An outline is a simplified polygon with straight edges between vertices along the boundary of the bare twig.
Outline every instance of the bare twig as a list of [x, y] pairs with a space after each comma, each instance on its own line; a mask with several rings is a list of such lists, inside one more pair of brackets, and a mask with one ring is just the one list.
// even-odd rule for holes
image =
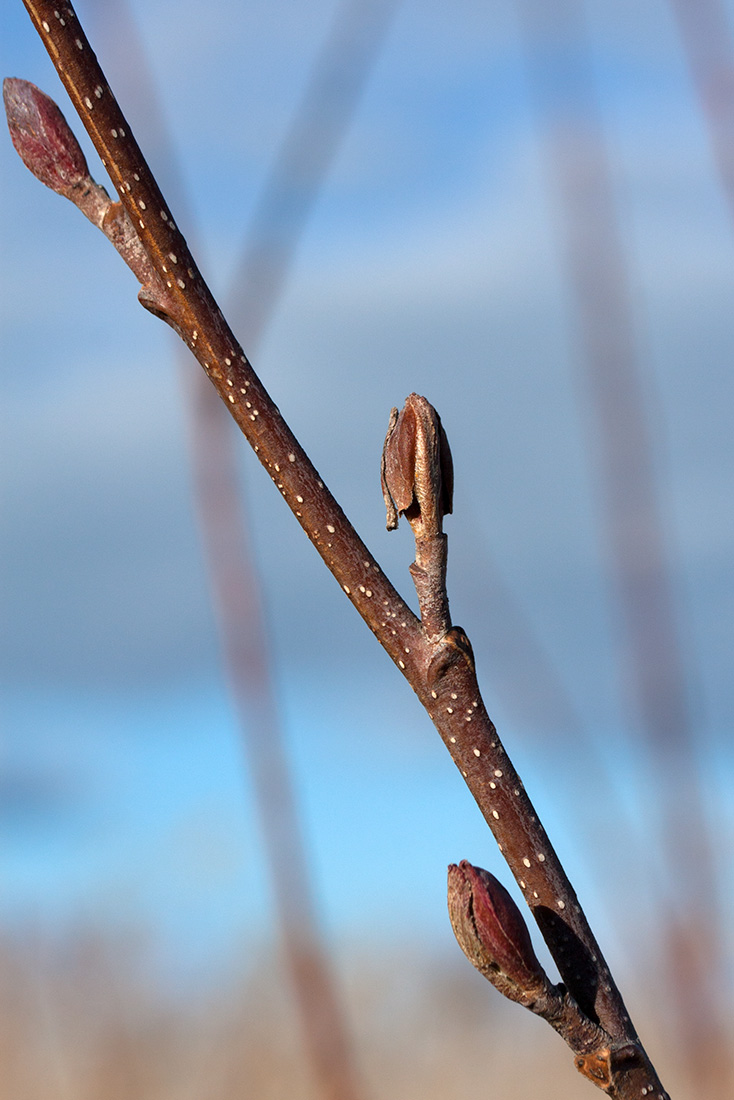
[[[572, 1028], [566, 1040], [584, 1060], [578, 1068], [610, 1095], [625, 1100], [646, 1096], [665, 1099], [666, 1094], [640, 1042], [574, 892], [481, 701], [470, 643], [460, 627], [451, 626], [446, 609], [445, 633], [417, 619], [384, 576], [303, 451], [250, 366], [202, 278], [132, 135], [70, 5], [56, 8], [45, 0], [24, 0], [32, 18], [120, 196], [120, 200], [149, 261], [144, 278], [141, 302], [176, 328], [196, 356], [311, 541], [343, 589], [422, 701], [484, 814], [548, 944], [567, 989], [577, 1004], [585, 1035]], [[416, 446], [414, 472], [402, 469], [402, 477], [413, 481], [421, 518], [446, 511], [442, 479], [424, 478], [425, 469]], [[588, 1044], [588, 1025], [599, 1027], [595, 1042]]]

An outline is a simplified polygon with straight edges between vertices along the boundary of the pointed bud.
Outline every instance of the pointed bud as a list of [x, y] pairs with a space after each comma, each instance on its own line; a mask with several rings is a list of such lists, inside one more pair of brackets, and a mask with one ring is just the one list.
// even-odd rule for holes
[[3, 83], [3, 96], [11, 138], [14, 146], [27, 168], [43, 183], [57, 193], [70, 197], [72, 191], [89, 178], [87, 163], [80, 146], [59, 108], [52, 99], [30, 82], [15, 78], [6, 78]]
[[550, 982], [535, 954], [527, 927], [520, 911], [508, 892], [494, 876], [464, 860], [458, 865], [450, 865], [448, 872], [448, 901], [449, 915], [457, 941], [471, 963], [506, 997], [529, 1006], [542, 994], [551, 991]]
[[453, 478], [453, 463], [447, 438], [438, 414], [426, 399], [416, 394], [410, 394], [398, 416], [397, 409], [393, 409], [382, 456], [381, 482], [387, 511], [387, 526], [389, 530], [397, 526], [399, 514], [405, 514], [417, 536], [434, 536], [441, 533], [443, 516], [452, 512]]

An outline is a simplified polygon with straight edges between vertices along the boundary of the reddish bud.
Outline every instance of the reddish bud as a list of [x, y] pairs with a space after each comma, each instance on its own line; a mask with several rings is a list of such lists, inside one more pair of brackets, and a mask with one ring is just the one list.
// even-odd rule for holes
[[18, 78], [5, 78], [3, 85], [3, 96], [11, 138], [14, 146], [27, 168], [43, 183], [54, 191], [68, 197], [75, 187], [84, 182], [89, 176], [86, 160], [77, 140], [56, 103], [32, 83]]
[[527, 927], [520, 911], [508, 892], [494, 876], [464, 860], [458, 865], [450, 865], [448, 872], [448, 904], [450, 920], [458, 942], [470, 962], [509, 999], [529, 1005], [550, 988], [550, 982], [535, 954]]
[[399, 514], [405, 514], [417, 534], [433, 536], [441, 533], [443, 516], [452, 512], [453, 478], [453, 463], [448, 441], [437, 412], [424, 397], [411, 393], [400, 413], [393, 409], [382, 456], [381, 481], [387, 512], [387, 528], [392, 529], [397, 526]]

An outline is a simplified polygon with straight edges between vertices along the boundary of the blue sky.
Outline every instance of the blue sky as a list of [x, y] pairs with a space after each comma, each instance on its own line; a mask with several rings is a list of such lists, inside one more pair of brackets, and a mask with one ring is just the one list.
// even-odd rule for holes
[[[622, 870], [642, 891], [635, 918], [648, 912], [643, 889], [651, 856], [614, 853], [619, 798], [641, 825], [657, 783], [621, 682], [619, 617], [606, 564], [593, 431], [578, 369], [579, 345], [515, 4], [402, 2], [397, 9], [351, 126], [325, 183], [255, 365], [305, 447], [388, 574], [410, 600], [408, 531], [385, 534], [378, 461], [390, 408], [416, 389], [437, 406], [451, 441], [457, 474], [455, 514], [449, 521], [451, 609], [474, 640], [486, 701], [592, 916], [623, 960], [630, 945], [613, 896]], [[144, 925], [167, 958], [183, 943], [195, 959], [267, 925], [269, 904], [249, 782], [222, 673], [190, 491], [185, 386], [169, 333], [137, 305], [132, 278], [102, 236], [28, 175], [6, 139], [0, 142], [2, 261], [0, 408], [3, 637], [1, 642], [8, 876], [0, 921], [54, 929], [79, 920]], [[675, 25], [664, 3], [590, 2], [586, 6], [593, 65], [631, 282], [647, 415], [680, 629], [713, 818], [731, 852], [734, 609], [731, 409], [734, 396], [734, 237]], [[420, 708], [338, 590], [243, 443], [240, 469], [251, 507], [280, 704], [326, 923], [346, 935], [404, 929], [409, 913], [426, 940], [449, 943], [443, 896], [446, 862], [467, 857], [510, 879], [474, 805]], [[177, 220], [200, 243], [201, 266], [215, 291], [224, 294], [266, 175], [333, 16], [334, 4], [130, 1], [181, 165], [190, 213]], [[148, 123], [121, 35], [104, 32], [104, 4], [79, 3], [78, 12], [144, 150]], [[67, 108], [66, 97], [19, 1], [4, 6], [2, 74], [30, 78]], [[538, 671], [537, 651], [545, 654], [553, 692]]]

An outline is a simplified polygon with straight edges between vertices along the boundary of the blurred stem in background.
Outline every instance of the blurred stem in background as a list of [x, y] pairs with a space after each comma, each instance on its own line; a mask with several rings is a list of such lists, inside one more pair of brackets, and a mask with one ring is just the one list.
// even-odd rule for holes
[[679, 26], [679, 31], [694, 85], [699, 97], [702, 111], [708, 126], [712, 152], [732, 217], [734, 217], [734, 43], [731, 24], [722, 0], [669, 0]]
[[604, 140], [582, 0], [519, 0], [519, 11], [526, 39], [529, 73], [540, 121], [549, 181], [558, 216], [558, 231], [576, 311], [582, 386], [588, 400], [590, 440], [599, 477], [608, 563], [619, 615], [621, 679], [628, 691], [656, 771], [658, 796], [654, 822], [667, 874], [664, 888], [658, 895], [661, 936], [673, 983], [676, 1024], [691, 1082], [707, 1097], [728, 1095], [725, 1036], [720, 997], [723, 952], [711, 838], [704, 811], [701, 730], [690, 709], [690, 672], [681, 656], [679, 615], [672, 593], [668, 548], [656, 490], [653, 459], [641, 382], [641, 363], [631, 282], [615, 204], [613, 176]]
[[[345, 1016], [330, 968], [328, 950], [320, 930], [310, 872], [276, 701], [261, 583], [248, 538], [249, 525], [244, 486], [238, 475], [239, 437], [203, 371], [189, 372], [188, 351], [178, 352], [189, 393], [191, 457], [195, 497], [223, 651], [256, 800], [284, 950], [313, 1077], [324, 1100], [358, 1100], [364, 1093], [353, 1058]], [[340, 0], [322, 48], [312, 66], [307, 86], [268, 174], [243, 247], [239, 272], [227, 297], [229, 314], [254, 358], [283, 289], [305, 225], [386, 34], [397, 0]], [[154, 82], [132, 14], [125, 3], [91, 5], [100, 44], [126, 51], [119, 73], [128, 75], [125, 97], [147, 122], [147, 141], [162, 163], [163, 175], [179, 211], [187, 208], [175, 152], [168, 135]]]

